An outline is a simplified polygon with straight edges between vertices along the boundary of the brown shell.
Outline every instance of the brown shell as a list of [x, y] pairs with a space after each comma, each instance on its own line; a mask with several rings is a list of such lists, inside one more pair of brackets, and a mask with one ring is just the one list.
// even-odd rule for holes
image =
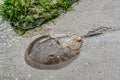
[[35, 40], [29, 45], [27, 51], [26, 49], [25, 57], [25, 61], [30, 65], [35, 68], [42, 69], [59, 69], [64, 67], [71, 63], [74, 59], [75, 60], [80, 52], [80, 50], [79, 50], [82, 43], [82, 41], [81, 37], [78, 36], [73, 34], [56, 34], [54, 35], [44, 35], [40, 37]]

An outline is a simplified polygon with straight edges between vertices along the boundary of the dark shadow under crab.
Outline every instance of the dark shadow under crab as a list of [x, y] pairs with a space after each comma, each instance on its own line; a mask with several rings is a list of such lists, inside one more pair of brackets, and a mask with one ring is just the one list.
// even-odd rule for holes
[[74, 34], [54, 34], [52, 35], [44, 35], [38, 38], [31, 43], [26, 51], [25, 56], [25, 61], [31, 66], [38, 69], [48, 69], [46, 70], [55, 69], [60, 69], [66, 66], [72, 62], [76, 59], [80, 52], [80, 48], [82, 43], [82, 41], [81, 37], [78, 36]]

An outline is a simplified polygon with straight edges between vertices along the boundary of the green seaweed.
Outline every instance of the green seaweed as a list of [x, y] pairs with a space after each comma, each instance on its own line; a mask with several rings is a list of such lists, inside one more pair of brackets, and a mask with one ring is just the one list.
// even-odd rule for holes
[[7, 20], [11, 23], [9, 24], [14, 27], [15, 31], [19, 33], [19, 32], [23, 34], [24, 33], [28, 30], [33, 28], [38, 27], [47, 22], [51, 20], [56, 18], [57, 17], [62, 13], [66, 12], [71, 9], [71, 5], [75, 2], [79, 1], [77, 0], [3, 0], [3, 4], [0, 5], [0, 15], [2, 15], [3, 19], [3, 20]]

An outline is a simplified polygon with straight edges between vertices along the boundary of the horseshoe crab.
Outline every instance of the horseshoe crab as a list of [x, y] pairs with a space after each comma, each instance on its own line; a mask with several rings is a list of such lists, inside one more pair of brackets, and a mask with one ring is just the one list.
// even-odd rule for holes
[[80, 47], [81, 47], [83, 42], [82, 38], [85, 38], [95, 36], [103, 33], [104, 32], [100, 32], [96, 30], [97, 31], [92, 30], [94, 31], [90, 31], [85, 35], [79, 36], [75, 34], [70, 33], [68, 34], [58, 34], [44, 35], [38, 38], [31, 43], [28, 47], [25, 54], [25, 61], [30, 65], [35, 68], [42, 69], [49, 69], [47, 70], [56, 69], [60, 69], [66, 66], [75, 60], [80, 53]]
[[66, 66], [76, 59], [77, 57], [80, 53], [80, 48], [82, 44], [82, 37], [78, 36], [74, 34], [55, 34], [51, 35], [44, 35], [40, 37], [35, 40], [29, 45], [27, 51], [26, 49], [25, 57], [25, 61], [30, 65], [35, 68], [40, 69], [49, 69], [47, 70], [54, 69], [58, 69], [62, 68]]

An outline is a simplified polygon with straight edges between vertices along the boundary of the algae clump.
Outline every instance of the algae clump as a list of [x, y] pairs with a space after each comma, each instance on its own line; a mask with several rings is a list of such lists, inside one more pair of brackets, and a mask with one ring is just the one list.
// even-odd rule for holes
[[47, 22], [51, 20], [56, 18], [57, 17], [62, 13], [67, 12], [73, 3], [79, 1], [77, 0], [3, 0], [3, 4], [0, 5], [0, 15], [2, 15], [3, 19], [4, 20], [8, 20], [10, 22], [11, 26], [13, 26], [16, 30], [17, 32], [22, 31], [26, 32], [25, 31], [33, 28], [38, 27]]

